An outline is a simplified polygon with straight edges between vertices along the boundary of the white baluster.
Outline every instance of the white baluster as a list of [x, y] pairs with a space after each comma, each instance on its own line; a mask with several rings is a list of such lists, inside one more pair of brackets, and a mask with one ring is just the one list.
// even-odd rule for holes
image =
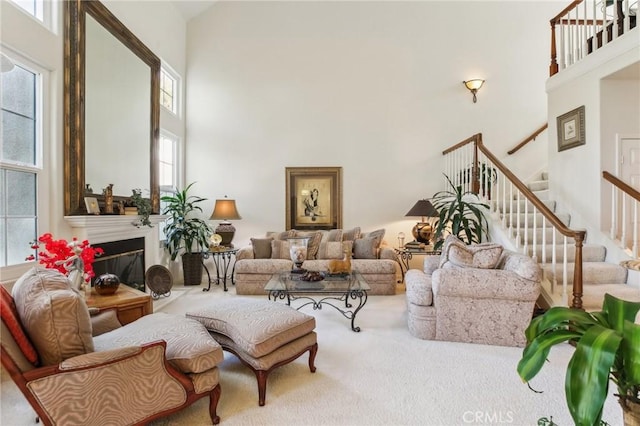
[[639, 222], [638, 211], [640, 202], [635, 201], [633, 209], [634, 210], [633, 217], [634, 228], [633, 235], [632, 255], [634, 258], [638, 258], [639, 246]]
[[612, 191], [611, 210], [612, 208], [611, 215], [611, 219], [610, 238], [615, 240], [616, 236], [617, 214], [617, 188], [612, 184]]
[[535, 261], [538, 262], [537, 249], [537, 216], [538, 212], [536, 207], [534, 205], [533, 207], [533, 239], [532, 248], [533, 256], [532, 256]]
[[521, 243], [521, 237], [520, 228], [521, 224], [520, 217], [520, 192], [518, 189], [517, 194], [517, 219], [516, 217], [517, 222], [516, 229], [516, 247], [520, 247]]
[[621, 218], [621, 235], [620, 237], [621, 245], [624, 249], [627, 239], [627, 214], [626, 201], [627, 197], [625, 193], [622, 193]]
[[568, 258], [567, 251], [567, 237], [563, 235], [563, 273], [562, 301], [564, 306], [568, 305], [567, 282], [567, 275], [568, 263], [567, 256]]

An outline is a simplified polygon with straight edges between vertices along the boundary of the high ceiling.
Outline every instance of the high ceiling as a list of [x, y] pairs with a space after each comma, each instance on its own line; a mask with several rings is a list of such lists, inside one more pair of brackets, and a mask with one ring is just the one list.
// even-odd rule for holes
[[214, 4], [218, 0], [173, 0], [172, 2], [180, 12], [185, 19], [187, 21], [198, 15], [203, 12]]

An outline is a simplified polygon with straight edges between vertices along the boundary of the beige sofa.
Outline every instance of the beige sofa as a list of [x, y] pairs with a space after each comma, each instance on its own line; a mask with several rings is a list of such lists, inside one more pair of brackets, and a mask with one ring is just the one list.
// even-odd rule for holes
[[[360, 233], [359, 227], [352, 230], [344, 231], [344, 235], [349, 235], [353, 240], [343, 240], [342, 230], [322, 231], [318, 241], [318, 248], [316, 253], [308, 255], [301, 268], [313, 271], [327, 271], [329, 261], [342, 257], [342, 249], [335, 250], [336, 243], [347, 243], [353, 241], [354, 256], [351, 260], [352, 270], [359, 272], [370, 287], [369, 295], [392, 295], [396, 293], [397, 276], [399, 265], [395, 251], [381, 243], [385, 230], [380, 230], [369, 233]], [[266, 295], [264, 287], [269, 280], [274, 274], [287, 271], [292, 269], [293, 263], [289, 258], [288, 249], [280, 255], [267, 258], [256, 258], [258, 239], [252, 239], [253, 245], [241, 248], [236, 255], [235, 274], [236, 293], [242, 295]], [[362, 251], [357, 249], [369, 238], [378, 238], [379, 240], [373, 258], [357, 258]], [[275, 241], [284, 241], [295, 236], [295, 231], [286, 231], [282, 233], [267, 233], [267, 238], [271, 238]], [[272, 253], [276, 253], [276, 243], [272, 242]]]
[[530, 322], [536, 301], [540, 293], [541, 271], [537, 263], [527, 256], [500, 248], [495, 266], [472, 267], [473, 265], [460, 266], [447, 261], [447, 254], [444, 249], [442, 256], [426, 256], [424, 263], [424, 272], [416, 269], [409, 270], [405, 276], [408, 313], [408, 327], [411, 334], [421, 339], [464, 342], [506, 346], [524, 346], [526, 342], [524, 331]]

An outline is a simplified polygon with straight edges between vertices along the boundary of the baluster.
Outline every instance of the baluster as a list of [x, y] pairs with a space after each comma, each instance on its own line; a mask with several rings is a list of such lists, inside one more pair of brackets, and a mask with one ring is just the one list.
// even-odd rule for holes
[[529, 232], [529, 226], [528, 209], [529, 205], [528, 201], [525, 196], [524, 198], [523, 196], [524, 206], [524, 242], [523, 253], [527, 255], [529, 254], [528, 250]]
[[564, 69], [567, 65], [566, 60], [566, 44], [567, 42], [565, 38], [565, 27], [564, 25], [560, 25], [560, 51], [561, 49], [560, 56], [560, 69]]
[[639, 232], [639, 226], [638, 207], [640, 204], [640, 202], [635, 201], [633, 209], [634, 210], [633, 217], [634, 228], [633, 235], [632, 255], [634, 258], [638, 258], [639, 246], [638, 248]]
[[557, 252], [556, 241], [556, 234], [557, 230], [556, 230], [555, 226], [553, 226], [552, 239], [552, 263], [553, 279], [551, 283], [552, 287], [552, 294], [556, 293], [555, 292], [555, 289], [557, 285], [557, 257], [556, 250]]
[[592, 48], [592, 52], [595, 52], [597, 49], [597, 31], [598, 33], [597, 24], [598, 19], [597, 8], [597, 2], [593, 1], [593, 10], [592, 17], [593, 15], [592, 30], [592, 36], [591, 40]]
[[547, 260], [546, 255], [546, 217], [542, 216], [542, 235], [541, 250], [541, 254], [542, 264], [545, 265]]
[[503, 227], [507, 228], [506, 223], [507, 214], [506, 209], [507, 198], [506, 197], [506, 176], [503, 172], [502, 177], [503, 182], [502, 187], [502, 223]]
[[514, 238], [514, 233], [513, 226], [514, 219], [513, 215], [514, 211], [513, 201], [514, 203], [513, 186], [514, 188], [513, 182], [510, 181], [510, 194], [509, 201], [510, 205], [509, 212], [509, 235]]
[[517, 210], [517, 214], [516, 221], [517, 219], [516, 230], [516, 247], [520, 247], [521, 243], [521, 237], [520, 228], [521, 224], [520, 217], [520, 192], [518, 189], [516, 196], [517, 196], [516, 205]]
[[626, 247], [627, 237], [627, 209], [626, 205], [627, 195], [624, 193], [622, 193], [621, 217], [621, 233], [620, 240], [623, 248]]
[[616, 186], [612, 184], [612, 191], [611, 210], [612, 208], [611, 215], [611, 219], [610, 238], [615, 240], [617, 233], [617, 195], [618, 197], [617, 191], [618, 191]]
[[538, 213], [537, 209], [534, 205], [533, 208], [533, 232], [532, 236], [533, 236], [532, 250], [533, 256], [532, 256], [535, 261], [538, 262], [537, 247], [537, 217]]
[[568, 256], [567, 251], [567, 237], [563, 235], [563, 275], [562, 280], [563, 278], [562, 289], [562, 301], [565, 306], [568, 304], [567, 283]]
[[582, 34], [581, 48], [582, 52], [582, 59], [586, 56], [588, 51], [587, 46], [588, 35], [587, 34], [587, 2], [583, 2], [583, 9], [584, 21], [582, 25], [581, 26], [583, 31]]

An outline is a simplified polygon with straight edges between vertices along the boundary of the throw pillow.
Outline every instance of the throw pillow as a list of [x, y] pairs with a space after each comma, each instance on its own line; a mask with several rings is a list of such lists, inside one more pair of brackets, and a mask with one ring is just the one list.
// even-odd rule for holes
[[495, 269], [500, 261], [503, 249], [501, 245], [493, 243], [487, 243], [467, 245], [454, 236], [449, 236], [445, 241], [441, 257], [440, 267], [445, 268], [450, 266], [466, 268]]
[[341, 242], [326, 241], [328, 242], [321, 242], [319, 247], [317, 259], [343, 259], [344, 257], [345, 251], [351, 252], [353, 242], [349, 241]]
[[379, 243], [376, 238], [360, 238], [353, 241], [353, 246], [354, 258], [359, 259], [377, 259], [378, 247]]
[[271, 242], [273, 241], [273, 238], [250, 238], [253, 250], [254, 259], [267, 259], [271, 258], [272, 250]]
[[294, 231], [294, 237], [308, 237], [307, 244], [307, 259], [311, 260], [316, 259], [320, 243], [322, 239], [322, 233], [317, 231]]
[[289, 247], [289, 242], [281, 240], [273, 240], [271, 243], [271, 259], [282, 259], [291, 260], [291, 257]]
[[72, 357], [94, 351], [91, 323], [88, 309], [83, 297], [77, 292], [71, 289], [70, 282], [66, 276], [55, 270], [36, 267], [26, 272], [14, 285], [12, 293], [21, 322], [41, 358], [42, 365], [50, 365], [55, 364]]
[[39, 362], [37, 353], [33, 345], [26, 334], [20, 322], [18, 313], [14, 302], [11, 296], [4, 286], [0, 285], [0, 315], [1, 319], [18, 345], [21, 351], [30, 363], [37, 366]]
[[385, 229], [377, 229], [379, 230], [372, 231], [361, 235], [360, 238], [372, 238], [376, 240], [376, 249], [380, 247], [381, 244], [385, 234]]
[[354, 227], [353, 229], [347, 230], [343, 230], [342, 235], [342, 241], [353, 241], [359, 238], [360, 238], [361, 232], [361, 231], [360, 227]]

